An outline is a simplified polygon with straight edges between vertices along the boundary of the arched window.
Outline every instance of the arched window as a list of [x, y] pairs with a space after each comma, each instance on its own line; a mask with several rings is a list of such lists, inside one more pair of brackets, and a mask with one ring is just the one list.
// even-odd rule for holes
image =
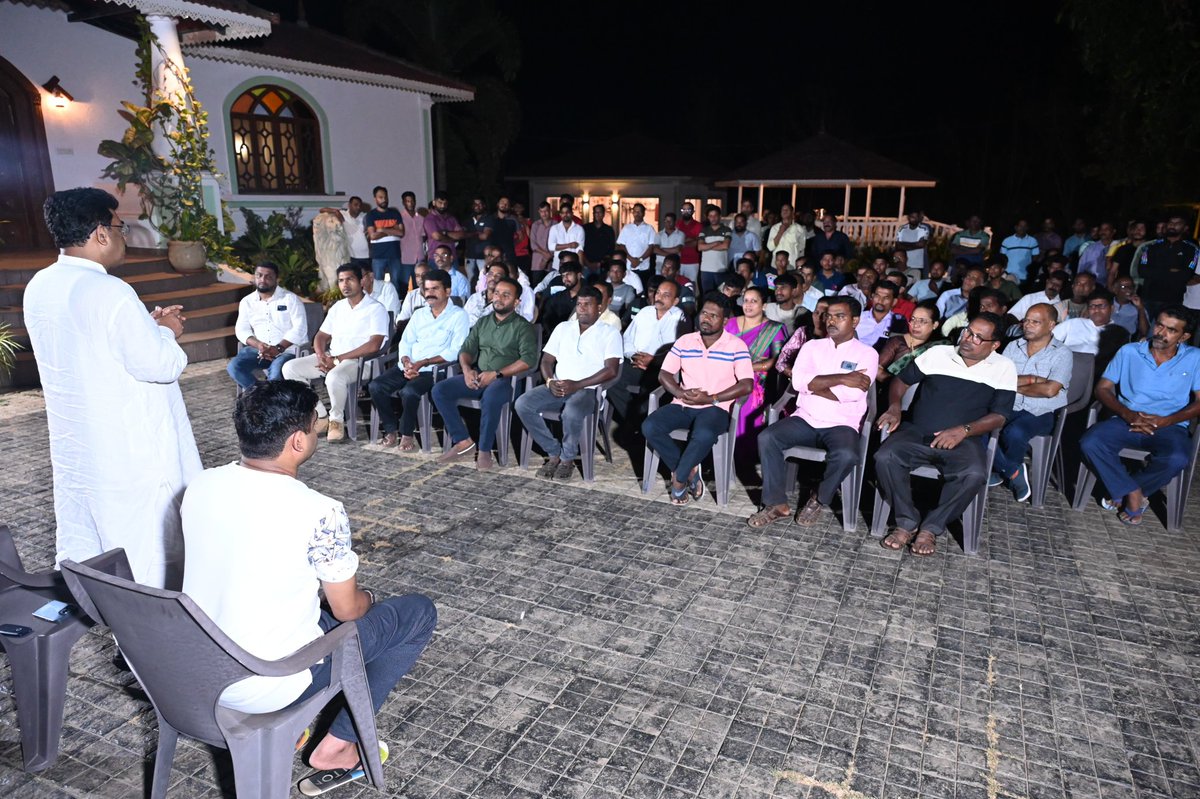
[[230, 123], [235, 155], [234, 170], [239, 192], [273, 194], [323, 194], [325, 190], [322, 166], [322, 153], [319, 121], [309, 105], [289, 90], [273, 85], [262, 85], [247, 90], [234, 101], [230, 110]]

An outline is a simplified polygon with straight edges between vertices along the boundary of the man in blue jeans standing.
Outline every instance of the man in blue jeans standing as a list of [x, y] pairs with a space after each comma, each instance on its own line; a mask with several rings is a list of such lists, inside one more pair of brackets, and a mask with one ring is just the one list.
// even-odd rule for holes
[[522, 289], [520, 282], [504, 276], [496, 283], [492, 302], [493, 312], [480, 318], [471, 328], [459, 354], [461, 374], [439, 382], [433, 387], [432, 398], [443, 420], [453, 446], [439, 459], [443, 462], [463, 460], [473, 455], [477, 447], [462, 419], [458, 403], [462, 399], [481, 399], [480, 433], [477, 466], [480, 471], [486, 471], [493, 466], [492, 451], [495, 444], [500, 413], [504, 405], [512, 401], [512, 378], [538, 364], [538, 341], [534, 326], [515, 311]]
[[[1190, 455], [1188, 422], [1200, 418], [1200, 350], [1186, 344], [1195, 326], [1191, 310], [1175, 304], [1160, 311], [1153, 325], [1152, 335], [1146, 341], [1128, 344], [1119, 350], [1096, 385], [1095, 398], [1114, 415], [1088, 429], [1079, 444], [1086, 463], [1104, 484], [1113, 503], [1120, 507], [1118, 517], [1125, 525], [1140, 525], [1149, 496], [1166, 486], [1188, 463]], [[1119, 452], [1127, 447], [1151, 452], [1150, 464], [1132, 476], [1120, 461]]]
[[1013, 412], [1001, 431], [993, 463], [993, 473], [989, 481], [989, 487], [1008, 483], [1017, 502], [1025, 502], [1032, 494], [1024, 459], [1031, 438], [1052, 433], [1056, 411], [1067, 404], [1067, 395], [1073, 368], [1073, 352], [1051, 335], [1057, 321], [1057, 310], [1049, 304], [1039, 303], [1028, 308], [1022, 321], [1023, 338], [1011, 341], [1002, 354], [1012, 361], [1017, 371], [1017, 388]]
[[[298, 479], [298, 470], [317, 450], [317, 395], [305, 382], [283, 380], [253, 386], [238, 401], [234, 415], [241, 461], [205, 471], [191, 482], [181, 507], [187, 556], [183, 589], [231, 639], [257, 657], [274, 660], [295, 652], [344, 622], [355, 621], [372, 704], [376, 713], [431, 640], [438, 616], [432, 601], [418, 593], [384, 599], [357, 585], [358, 557], [352, 549], [348, 517], [341, 502], [312, 490]], [[300, 702], [329, 685], [331, 664], [328, 658], [308, 669], [285, 677], [252, 676], [234, 683], [221, 694], [220, 705], [246, 713], [269, 713]], [[302, 793], [312, 796], [363, 777], [359, 747], [374, 747], [377, 741], [360, 741], [344, 708], [308, 757], [315, 772], [298, 784]], [[331, 611], [322, 611], [318, 591], [323, 591]], [[386, 744], [378, 743], [386, 759]]]
[[[697, 318], [698, 331], [679, 337], [664, 359], [659, 375], [659, 383], [674, 400], [648, 416], [642, 424], [642, 432], [647, 442], [671, 472], [670, 498], [674, 505], [685, 505], [690, 499], [700, 499], [705, 491], [699, 465], [711, 451], [721, 434], [728, 431], [731, 409], [735, 400], [749, 394], [753, 387], [753, 369], [748, 347], [741, 339], [725, 330], [725, 324], [732, 313], [731, 302], [723, 295], [713, 291], [705, 297]], [[682, 452], [669, 434], [676, 429], [689, 429], [689, 438]]]
[[376, 204], [365, 216], [363, 223], [366, 237], [368, 241], [373, 275], [377, 281], [381, 281], [389, 274], [398, 291], [402, 272], [401, 251], [401, 240], [406, 231], [403, 218], [398, 210], [389, 206], [388, 190], [381, 185], [373, 188], [373, 197]]
[[248, 388], [256, 383], [255, 370], [265, 371], [268, 380], [281, 380], [283, 366], [297, 355], [297, 346], [308, 342], [307, 319], [303, 301], [295, 294], [278, 285], [278, 267], [269, 261], [256, 266], [253, 277], [255, 289], [240, 301], [234, 333], [243, 347], [227, 366], [227, 372], [241, 388]]

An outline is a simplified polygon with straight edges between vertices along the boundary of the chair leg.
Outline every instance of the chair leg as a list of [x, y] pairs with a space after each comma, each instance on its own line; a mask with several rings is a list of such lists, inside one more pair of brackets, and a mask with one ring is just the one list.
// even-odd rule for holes
[[418, 411], [418, 423], [421, 441], [421, 450], [426, 453], [432, 452], [432, 402], [428, 393], [421, 396]]
[[1086, 465], [1081, 463], [1076, 482], [1075, 495], [1072, 504], [1072, 510], [1079, 511], [1083, 511], [1092, 494], [1096, 481], [1096, 477]]
[[38, 636], [31, 641], [6, 647], [12, 674], [14, 698], [16, 702], [24, 769], [28, 772], [41, 771], [53, 765], [59, 753], [67, 680], [70, 647], [79, 636], [63, 641], [65, 648], [60, 648], [48, 636]]
[[963, 531], [963, 547], [966, 555], [975, 555], [978, 551], [978, 547], [981, 536], [986, 505], [986, 483], [985, 486], [973, 500], [962, 517]]
[[712, 453], [714, 465], [717, 504], [721, 507], [727, 506], [729, 501], [732, 475], [732, 459], [727, 440], [730, 436], [726, 433], [720, 436]]
[[1031, 507], [1038, 508], [1043, 507], [1051, 469], [1051, 452], [1052, 443], [1048, 436], [1034, 437], [1030, 443], [1031, 451], [1030, 483], [1031, 489]]
[[1176, 475], [1163, 490], [1166, 500], [1166, 527], [1169, 532], [1177, 532], [1181, 530], [1183, 525], [1185, 493], [1182, 484], [1182, 475]]
[[[151, 799], [165, 799], [170, 780], [172, 765], [179, 733], [158, 714], [156, 709], [159, 739], [154, 766]], [[235, 778], [237, 773], [235, 762]], [[245, 794], [250, 796], [255, 794]]]
[[785, 459], [785, 484], [787, 487], [787, 492], [790, 496], [791, 491], [796, 488], [799, 467], [797, 462], [791, 459]]
[[518, 464], [521, 469], [527, 469], [532, 453], [532, 445], [533, 441], [532, 436], [526, 428], [522, 424], [519, 436], [519, 451]]
[[872, 536], [876, 538], [883, 538], [886, 531], [888, 519], [891, 513], [891, 509], [890, 504], [884, 498], [881, 490], [878, 485], [875, 488], [875, 494], [870, 531]]
[[292, 787], [292, 770], [294, 759], [295, 735], [290, 738], [284, 730], [264, 729], [244, 738], [227, 740], [231, 757], [233, 761], [235, 789], [237, 797], [253, 797], [257, 799], [289, 799]]
[[380, 421], [377, 409], [372, 404], [369, 420], [369, 442], [375, 444], [379, 442]]
[[644, 447], [642, 489], [642, 494], [648, 494], [651, 492], [653, 483], [657, 476], [659, 461], [658, 456], [647, 443]]
[[599, 432], [603, 442], [603, 446], [606, 462], [613, 463], [613, 446], [610, 435], [610, 428], [612, 423], [613, 413], [612, 405], [606, 402], [599, 420]]
[[580, 448], [581, 464], [584, 481], [588, 483], [594, 483], [594, 465], [596, 445], [597, 423], [597, 417], [594, 413], [584, 417], [580, 440]]
[[841, 484], [841, 490], [843, 509], [842, 527], [845, 532], [853, 532], [857, 531], [858, 515], [858, 494], [861, 478], [861, 470], [856, 466], [843, 480]]
[[511, 444], [511, 432], [512, 422], [511, 403], [507, 403], [501, 411], [497, 431], [497, 442], [499, 453], [499, 464], [503, 467], [507, 467], [509, 462], [509, 455]]

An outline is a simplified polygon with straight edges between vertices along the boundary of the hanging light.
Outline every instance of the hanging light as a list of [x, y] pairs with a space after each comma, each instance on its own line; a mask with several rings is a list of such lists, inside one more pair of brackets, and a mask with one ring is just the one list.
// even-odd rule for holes
[[67, 107], [74, 99], [72, 95], [63, 88], [57, 76], [54, 75], [41, 87], [51, 95], [51, 103], [53, 107], [62, 109]]

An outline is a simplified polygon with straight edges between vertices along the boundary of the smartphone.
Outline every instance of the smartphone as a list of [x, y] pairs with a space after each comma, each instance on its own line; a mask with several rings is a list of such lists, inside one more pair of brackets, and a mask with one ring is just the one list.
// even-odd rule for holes
[[33, 632], [32, 628], [26, 626], [14, 624], [0, 624], [0, 636], [17, 637], [23, 637]]
[[56, 600], [52, 600], [33, 612], [33, 615], [37, 618], [53, 622], [58, 622], [72, 615], [75, 610], [75, 606]]

